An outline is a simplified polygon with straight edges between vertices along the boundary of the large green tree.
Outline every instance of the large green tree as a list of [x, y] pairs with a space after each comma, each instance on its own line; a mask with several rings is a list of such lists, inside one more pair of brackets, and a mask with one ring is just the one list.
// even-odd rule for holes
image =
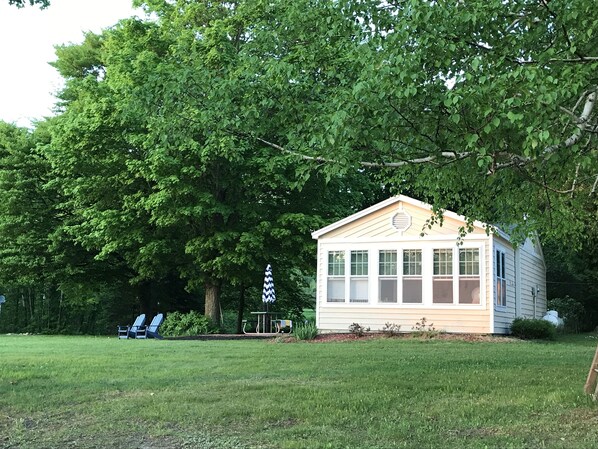
[[[359, 2], [304, 1], [290, 2], [236, 2], [204, 4], [182, 1], [154, 1], [141, 3], [178, 29], [177, 42], [185, 41], [190, 54], [204, 51], [203, 68], [210, 67], [215, 78], [220, 77], [222, 91], [212, 85], [194, 100], [203, 107], [234, 95], [236, 109], [224, 107], [216, 128], [245, 143], [258, 142], [286, 155], [324, 166], [331, 175], [357, 167], [386, 168], [385, 185], [397, 190], [409, 189], [440, 207], [451, 206], [472, 217], [493, 222], [518, 224], [517, 232], [543, 231], [550, 237], [581, 239], [587, 223], [593, 220], [598, 171], [596, 156], [596, 99], [598, 58], [594, 37], [598, 15], [592, 1], [479, 1], [467, 2], [387, 1], [367, 0]], [[216, 15], [204, 21], [207, 10]], [[182, 88], [176, 98], [189, 94]]]
[[12, 305], [20, 300], [22, 313], [17, 313], [14, 318], [32, 329], [55, 328], [57, 324], [55, 315], [50, 321], [50, 310], [57, 299], [55, 277], [56, 266], [49, 251], [51, 236], [57, 226], [56, 199], [56, 192], [49, 189], [44, 189], [50, 170], [49, 164], [41, 150], [50, 138], [42, 125], [34, 133], [0, 121], [0, 281]]
[[[63, 112], [54, 122], [51, 159], [67, 200], [64, 206], [72, 210], [75, 217], [65, 228], [71, 236], [89, 250], [96, 249], [99, 257], [118, 257], [136, 274], [130, 280], [142, 285], [177, 274], [187, 281], [190, 291], [205, 291], [205, 314], [218, 321], [220, 313], [219, 294], [223, 284], [242, 290], [261, 281], [266, 263], [276, 263], [279, 273], [311, 269], [314, 253], [309, 231], [372, 200], [344, 176], [334, 175], [327, 187], [324, 176], [305, 177], [298, 160], [276, 152], [258, 140], [247, 137], [247, 130], [261, 128], [265, 136], [284, 132], [277, 120], [251, 116], [244, 98], [257, 88], [229, 45], [220, 55], [221, 31], [211, 23], [227, 28], [238, 19], [224, 3], [208, 6], [196, 5], [154, 23], [128, 19], [101, 36], [87, 34], [84, 44], [60, 47], [55, 65], [68, 81], [61, 95]], [[214, 35], [196, 46], [196, 33]], [[347, 202], [340, 198], [351, 197], [349, 208], [341, 208]], [[233, 45], [244, 46], [241, 34]], [[244, 120], [243, 129], [232, 126]]]

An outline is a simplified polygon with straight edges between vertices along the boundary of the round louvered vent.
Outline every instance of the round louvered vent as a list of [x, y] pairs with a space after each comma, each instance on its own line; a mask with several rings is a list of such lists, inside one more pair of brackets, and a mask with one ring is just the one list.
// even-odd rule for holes
[[407, 213], [403, 211], [399, 211], [393, 216], [392, 221], [392, 226], [399, 231], [403, 232], [410, 228], [411, 222], [411, 217]]

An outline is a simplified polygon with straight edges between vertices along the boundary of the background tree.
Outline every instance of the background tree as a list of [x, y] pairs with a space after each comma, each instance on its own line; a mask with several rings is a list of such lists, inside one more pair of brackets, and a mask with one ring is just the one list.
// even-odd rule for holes
[[[309, 231], [324, 224], [329, 216], [339, 218], [365, 202], [370, 204], [372, 187], [359, 191], [371, 181], [355, 181], [336, 175], [332, 183], [320, 176], [304, 177], [297, 160], [275, 153], [262, 143], [231, 134], [226, 115], [240, 108], [249, 75], [241, 72], [238, 86], [222, 72], [234, 74], [240, 69], [232, 57], [225, 65], [214, 49], [214, 41], [195, 49], [193, 30], [183, 17], [178, 20], [157, 23], [128, 20], [100, 36], [88, 34], [83, 44], [59, 47], [56, 66], [68, 81], [61, 95], [63, 112], [54, 122], [52, 146], [48, 153], [65, 199], [64, 207], [72, 212], [73, 219], [63, 225], [64, 232], [100, 259], [119, 261], [130, 282], [154, 293], [155, 287], [182, 277], [191, 293], [205, 292], [205, 313], [218, 323], [220, 316], [219, 294], [222, 288], [243, 290], [262, 283], [265, 264], [273, 263], [289, 285], [289, 291], [300, 291], [303, 271], [311, 271], [315, 252]], [[201, 27], [221, 13], [223, 23], [230, 19], [228, 9], [215, 7], [193, 17]], [[247, 126], [261, 126], [269, 132], [281, 132], [271, 124], [253, 116]], [[303, 296], [288, 294], [288, 307], [300, 311]], [[142, 301], [142, 310], [154, 310], [157, 304]], [[171, 307], [186, 308], [185, 304], [177, 301]], [[279, 295], [285, 305], [285, 293]]]
[[27, 0], [8, 0], [9, 5], [14, 5], [19, 8], [20, 8], [24, 7], [28, 2], [31, 6], [38, 5], [39, 5], [41, 9], [48, 7], [50, 5], [50, 1], [48, 0], [29, 0], [27, 3]]
[[[54, 167], [54, 173], [65, 199], [63, 207], [72, 212], [72, 219], [62, 224], [64, 233], [88, 250], [95, 252], [95, 259], [108, 261], [115, 266], [119, 266], [128, 283], [135, 286], [140, 310], [148, 314], [156, 314], [160, 300], [162, 308], [168, 307], [168, 302], [187, 297], [178, 279], [177, 266], [185, 257], [177, 233], [177, 226], [157, 227], [143, 205], [143, 198], [150, 193], [153, 185], [141, 176], [145, 161], [145, 152], [126, 137], [128, 133], [134, 133], [140, 126], [140, 120], [122, 117], [119, 110], [119, 101], [106, 78], [106, 68], [103, 58], [102, 37], [89, 33], [82, 44], [57, 48], [58, 59], [55, 65], [66, 80], [66, 85], [60, 96], [63, 112], [55, 121], [52, 128], [53, 135], [52, 146], [48, 152]], [[159, 295], [163, 289], [170, 291], [168, 295]]]
[[35, 134], [15, 126], [0, 122], [0, 285], [4, 286], [9, 302], [5, 308], [5, 313], [10, 313], [14, 306], [14, 321], [33, 330], [40, 330], [44, 328], [56, 328], [57, 295], [54, 280], [55, 267], [52, 259], [49, 255], [50, 237], [56, 226], [56, 192], [42, 188], [48, 179], [49, 165], [39, 148], [50, 139], [41, 125]]

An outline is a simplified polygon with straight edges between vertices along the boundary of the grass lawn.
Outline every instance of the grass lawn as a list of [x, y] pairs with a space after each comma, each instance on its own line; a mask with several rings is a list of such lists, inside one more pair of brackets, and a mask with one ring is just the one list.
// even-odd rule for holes
[[0, 448], [10, 448], [310, 448], [592, 448], [598, 441], [598, 407], [581, 391], [598, 341], [586, 334], [550, 343], [512, 342], [475, 342], [379, 338], [361, 341], [326, 343], [279, 343], [268, 341], [190, 341], [120, 340], [104, 337], [0, 336]]

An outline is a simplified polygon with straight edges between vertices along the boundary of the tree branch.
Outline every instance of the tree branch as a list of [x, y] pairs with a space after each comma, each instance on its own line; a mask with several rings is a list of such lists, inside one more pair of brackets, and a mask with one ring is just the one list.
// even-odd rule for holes
[[[373, 162], [361, 161], [357, 163], [362, 167], [375, 168], [396, 168], [411, 164], [434, 163], [440, 160], [452, 161], [464, 159], [472, 155], [468, 152], [464, 153], [458, 153], [445, 151], [438, 154], [424, 157], [416, 158], [394, 162]], [[270, 142], [262, 138], [253, 136], [254, 139], [264, 144], [280, 151], [300, 158], [304, 160], [313, 161], [321, 163], [339, 163], [339, 161], [318, 156], [310, 156], [296, 151], [290, 150], [272, 142]]]

